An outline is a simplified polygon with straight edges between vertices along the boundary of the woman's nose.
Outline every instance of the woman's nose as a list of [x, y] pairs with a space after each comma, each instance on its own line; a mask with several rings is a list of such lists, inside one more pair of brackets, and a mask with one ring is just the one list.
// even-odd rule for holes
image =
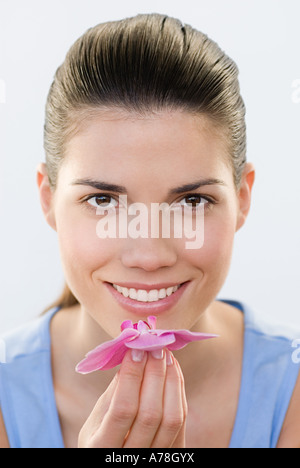
[[173, 266], [177, 260], [177, 254], [174, 247], [169, 239], [157, 238], [141, 238], [137, 239], [127, 239], [126, 245], [124, 245], [121, 256], [121, 260], [124, 266], [128, 268], [139, 268], [148, 271], [154, 271], [160, 268]]

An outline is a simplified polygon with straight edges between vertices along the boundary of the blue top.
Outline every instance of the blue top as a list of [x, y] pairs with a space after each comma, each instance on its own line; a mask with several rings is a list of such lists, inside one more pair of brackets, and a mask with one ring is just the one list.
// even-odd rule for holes
[[[51, 344], [49, 326], [51, 318], [60, 309], [53, 309], [45, 315], [17, 329], [2, 336], [2, 365], [0, 362], [0, 404], [11, 448], [64, 448], [64, 444], [55, 399], [51, 367]], [[237, 414], [229, 448], [275, 448], [298, 375], [299, 366], [292, 361], [292, 338], [282, 333], [267, 332], [258, 324], [249, 308], [235, 301], [223, 301], [240, 309], [244, 314], [245, 329], [244, 334], [244, 348], [242, 377]]]

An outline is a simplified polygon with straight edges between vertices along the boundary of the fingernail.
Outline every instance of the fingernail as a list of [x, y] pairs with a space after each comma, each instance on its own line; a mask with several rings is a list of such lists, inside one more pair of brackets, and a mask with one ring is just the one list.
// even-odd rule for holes
[[143, 359], [144, 355], [144, 351], [142, 350], [132, 349], [131, 352], [132, 360], [135, 362], [141, 362]]
[[164, 355], [163, 349], [158, 349], [160, 350], [155, 350], [151, 352], [152, 357], [159, 360], [163, 359]]
[[166, 360], [167, 366], [171, 366], [173, 363], [173, 361], [174, 363], [172, 354], [168, 349], [166, 352]]

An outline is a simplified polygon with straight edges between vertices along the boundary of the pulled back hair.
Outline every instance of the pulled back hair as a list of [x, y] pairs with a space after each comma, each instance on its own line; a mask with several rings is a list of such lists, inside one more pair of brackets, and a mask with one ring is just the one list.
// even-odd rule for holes
[[[222, 129], [222, 134], [226, 136], [228, 157], [232, 167], [235, 186], [239, 188], [246, 159], [246, 141], [245, 108], [240, 92], [238, 77], [238, 69], [234, 61], [223, 52], [218, 45], [204, 34], [174, 18], [155, 13], [153, 14], [141, 14], [131, 18], [100, 24], [87, 30], [70, 48], [63, 63], [57, 70], [47, 98], [44, 131], [44, 145], [46, 156], [46, 163], [51, 190], [55, 190], [60, 166], [63, 162], [66, 145], [87, 117], [101, 108], [115, 109], [144, 115], [165, 110], [180, 110], [206, 116]], [[66, 284], [60, 297], [47, 310], [56, 306], [69, 307], [78, 302]]]

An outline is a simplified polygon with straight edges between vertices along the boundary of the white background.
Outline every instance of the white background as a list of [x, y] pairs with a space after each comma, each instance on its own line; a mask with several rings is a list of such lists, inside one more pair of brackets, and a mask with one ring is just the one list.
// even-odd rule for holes
[[46, 305], [56, 298], [63, 284], [56, 234], [45, 222], [39, 205], [35, 170], [38, 163], [44, 160], [42, 139], [45, 101], [55, 70], [62, 62], [71, 44], [90, 27], [102, 22], [115, 20], [141, 13], [157, 12], [176, 17], [209, 34], [239, 65], [241, 89], [247, 108], [248, 146], [248, 160], [255, 163], [257, 174], [251, 212], [247, 223], [237, 235], [231, 271], [220, 297], [242, 300], [263, 317], [283, 321], [298, 327], [300, 323], [300, 309], [298, 303], [300, 251], [299, 192], [300, 160], [299, 147], [300, 99], [300, 71], [300, 0], [116, 0], [112, 2], [96, 0], [0, 0], [0, 263], [0, 332], [17, 325], [39, 314]]

